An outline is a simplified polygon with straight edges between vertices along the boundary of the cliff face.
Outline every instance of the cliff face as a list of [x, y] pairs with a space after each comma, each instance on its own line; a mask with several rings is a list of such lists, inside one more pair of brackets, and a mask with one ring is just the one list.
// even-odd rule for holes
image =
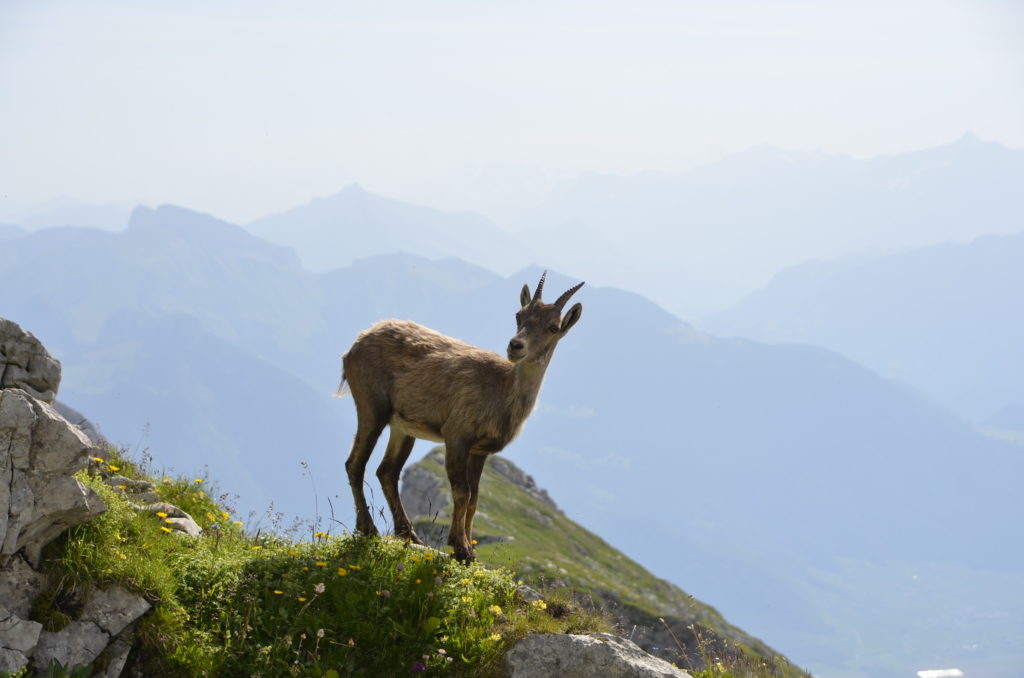
[[94, 448], [83, 430], [68, 422], [54, 406], [60, 379], [60, 365], [31, 333], [0, 317], [0, 671], [16, 672], [30, 665], [43, 671], [54, 659], [63, 665], [88, 664], [107, 652], [105, 676], [116, 676], [130, 647], [131, 624], [151, 607], [147, 601], [118, 587], [83, 592], [81, 613], [61, 630], [46, 631], [40, 623], [29, 620], [35, 600], [48, 589], [50, 581], [38, 568], [42, 548], [69, 527], [86, 522], [106, 510], [100, 498], [72, 475], [85, 467]]
[[[787, 667], [786, 660], [762, 642], [727, 622], [718, 612], [667, 581], [659, 579], [606, 542], [568, 518], [533, 478], [502, 455], [490, 456], [481, 482], [480, 501], [474, 526], [480, 559], [490, 565], [509, 567], [532, 586], [543, 588], [572, 588], [595, 599], [615, 613], [622, 631], [647, 651], [693, 669], [704, 667], [708, 657], [749, 653], [779, 668], [775, 675], [798, 672]], [[404, 472], [401, 491], [404, 504], [420, 535], [430, 543], [443, 548], [447, 538], [450, 516], [450, 490], [443, 466], [443, 448], [438, 448]]]

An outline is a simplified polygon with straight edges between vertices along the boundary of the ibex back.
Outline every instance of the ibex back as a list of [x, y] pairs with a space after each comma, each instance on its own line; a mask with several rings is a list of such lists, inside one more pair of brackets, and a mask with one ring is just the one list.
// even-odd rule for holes
[[583, 283], [570, 288], [551, 305], [540, 300], [546, 274], [541, 277], [534, 295], [525, 284], [520, 295], [521, 308], [516, 314], [517, 331], [508, 344], [506, 357], [466, 344], [409, 321], [384, 320], [361, 333], [343, 359], [342, 385], [347, 383], [356, 405], [358, 427], [346, 467], [355, 502], [356, 529], [364, 535], [378, 534], [363, 493], [365, 466], [385, 425], [390, 427], [389, 442], [377, 474], [393, 517], [395, 535], [422, 544], [403, 508], [398, 489], [399, 474], [410, 454], [416, 438], [445, 443], [445, 466], [452, 490], [453, 511], [449, 542], [458, 560], [469, 563], [477, 556], [472, 544], [472, 524], [477, 505], [479, 481], [488, 455], [500, 451], [517, 436], [534, 406], [546, 370], [557, 343], [581, 317], [582, 305], [576, 302], [562, 317], [562, 308]]

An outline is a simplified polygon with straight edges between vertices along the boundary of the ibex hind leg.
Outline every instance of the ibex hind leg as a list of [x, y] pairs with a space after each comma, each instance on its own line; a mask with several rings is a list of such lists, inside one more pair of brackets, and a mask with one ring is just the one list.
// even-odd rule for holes
[[415, 441], [414, 437], [397, 431], [392, 426], [385, 456], [376, 473], [392, 514], [395, 534], [399, 538], [408, 539], [417, 544], [424, 545], [423, 541], [416, 533], [404, 509], [398, 488], [398, 484], [401, 471], [413, 448]]
[[357, 408], [359, 421], [357, 431], [349, 457], [346, 463], [346, 468], [355, 503], [356, 519], [356, 530], [366, 536], [374, 536], [378, 534], [366, 501], [363, 487], [366, 464], [387, 421], [386, 417], [380, 417], [369, 415], [365, 415]]

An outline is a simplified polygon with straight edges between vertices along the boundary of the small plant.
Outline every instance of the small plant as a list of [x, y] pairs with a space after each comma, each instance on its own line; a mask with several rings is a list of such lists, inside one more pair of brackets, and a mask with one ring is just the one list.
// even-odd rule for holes
[[93, 670], [91, 665], [78, 665], [71, 667], [65, 666], [55, 659], [51, 659], [45, 674], [46, 678], [89, 678], [92, 674]]

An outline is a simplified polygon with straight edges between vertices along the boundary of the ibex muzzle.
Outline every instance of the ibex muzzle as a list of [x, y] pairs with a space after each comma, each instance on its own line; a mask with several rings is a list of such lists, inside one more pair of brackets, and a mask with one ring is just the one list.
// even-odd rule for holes
[[534, 406], [546, 370], [556, 345], [582, 315], [582, 304], [576, 303], [563, 315], [561, 311], [571, 296], [584, 285], [580, 282], [549, 305], [541, 300], [546, 271], [532, 296], [526, 284], [520, 294], [521, 309], [516, 313], [517, 332], [507, 347], [508, 360], [495, 353], [466, 344], [409, 321], [384, 320], [360, 334], [343, 359], [343, 386], [346, 381], [355, 401], [359, 425], [346, 466], [355, 501], [357, 530], [365, 535], [378, 534], [363, 493], [364, 468], [385, 425], [391, 428], [387, 449], [377, 474], [391, 511], [396, 535], [422, 544], [403, 508], [398, 490], [399, 475], [410, 454], [416, 437], [446, 444], [445, 464], [453, 495], [453, 517], [449, 540], [457, 559], [466, 563], [477, 556], [472, 544], [472, 524], [477, 505], [479, 481], [487, 456], [501, 450], [517, 436]]

